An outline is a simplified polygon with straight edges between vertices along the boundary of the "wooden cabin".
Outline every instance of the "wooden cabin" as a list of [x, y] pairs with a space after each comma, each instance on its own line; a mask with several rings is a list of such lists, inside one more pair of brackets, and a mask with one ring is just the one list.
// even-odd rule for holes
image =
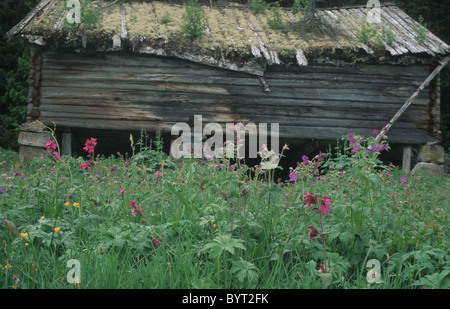
[[[382, 5], [380, 9], [381, 23], [367, 23], [367, 7], [317, 9], [314, 20], [288, 9], [281, 9], [284, 29], [274, 30], [268, 25], [268, 14], [253, 14], [248, 6], [231, 3], [202, 7], [208, 22], [203, 37], [192, 38], [182, 30], [184, 5], [158, 1], [148, 1], [131, 3], [94, 1], [84, 10], [102, 18], [87, 23], [69, 24], [65, 15], [64, 0], [42, 0], [19, 24], [9, 31], [8, 36], [22, 35], [31, 47], [31, 59], [28, 122], [38, 120], [57, 129], [62, 134], [65, 154], [72, 154], [70, 141], [80, 135], [103, 134], [113, 146], [122, 141], [128, 143], [129, 133], [142, 130], [169, 132], [176, 122], [191, 123], [193, 115], [202, 115], [204, 123], [279, 123], [280, 138], [307, 140], [335, 140], [349, 132], [369, 136], [374, 129], [381, 130], [444, 57], [449, 55], [450, 47], [394, 5]], [[414, 146], [441, 140], [440, 121], [440, 89], [438, 76], [419, 95], [388, 132], [389, 143]], [[18, 139], [22, 147], [43, 146], [29, 138]], [[23, 132], [29, 131], [25, 124]]]

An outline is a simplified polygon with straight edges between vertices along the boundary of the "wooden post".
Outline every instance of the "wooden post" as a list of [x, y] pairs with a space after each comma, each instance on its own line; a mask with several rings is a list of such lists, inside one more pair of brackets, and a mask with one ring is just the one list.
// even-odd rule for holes
[[64, 132], [62, 134], [62, 140], [61, 155], [63, 155], [72, 156], [72, 134], [70, 130], [70, 128], [65, 128]]
[[411, 159], [412, 147], [409, 145], [407, 145], [403, 147], [403, 152], [402, 169], [406, 172], [404, 173], [409, 173], [411, 169]]

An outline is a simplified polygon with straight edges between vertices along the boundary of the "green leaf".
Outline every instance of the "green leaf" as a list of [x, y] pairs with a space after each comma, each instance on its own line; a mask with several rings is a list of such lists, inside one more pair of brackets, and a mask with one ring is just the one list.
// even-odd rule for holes
[[243, 244], [243, 240], [233, 238], [229, 235], [219, 235], [213, 239], [210, 243], [206, 244], [202, 251], [209, 251], [210, 257], [215, 258], [219, 257], [225, 250], [233, 255], [234, 255], [236, 247], [237, 249], [247, 250]]

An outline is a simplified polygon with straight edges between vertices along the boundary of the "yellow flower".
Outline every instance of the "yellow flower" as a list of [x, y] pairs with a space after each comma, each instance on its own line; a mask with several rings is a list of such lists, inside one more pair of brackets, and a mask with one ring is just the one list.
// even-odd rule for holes
[[45, 217], [46, 216], [41, 216], [41, 219], [44, 219]]
[[6, 269], [12, 268], [11, 267], [11, 266], [9, 263], [3, 267]]
[[20, 237], [23, 238], [25, 238], [29, 235], [26, 233], [20, 233]]
[[68, 206], [71, 204], [68, 202], [67, 202], [63, 205]]
[[60, 228], [59, 227], [55, 227], [54, 230], [55, 232], [59, 232], [60, 230]]
[[216, 224], [213, 224], [213, 228], [216, 228]]
[[28, 246], [28, 243], [25, 243], [25, 246]]
[[74, 208], [75, 207], [79, 207], [79, 203], [73, 203]]

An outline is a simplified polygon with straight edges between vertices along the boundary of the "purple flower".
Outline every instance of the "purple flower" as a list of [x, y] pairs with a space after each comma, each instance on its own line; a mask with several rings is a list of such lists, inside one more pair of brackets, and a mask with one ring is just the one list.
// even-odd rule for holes
[[390, 175], [387, 171], [385, 175], [386, 176], [390, 176]]
[[349, 132], [347, 135], [349, 139], [350, 138], [354, 135], [353, 134]]
[[373, 135], [377, 135], [378, 134], [378, 130], [374, 129], [372, 132]]
[[16, 176], [21, 176], [22, 174], [18, 172], [17, 171], [14, 175], [14, 176], [18, 177]]
[[0, 190], [0, 194], [4, 194], [5, 192], [5, 190], [4, 192], [1, 188]]
[[295, 182], [297, 180], [298, 176], [298, 174], [294, 172], [293, 172], [289, 174], [289, 177], [291, 182]]
[[115, 171], [115, 167], [111, 167], [110, 170], [111, 173]]
[[303, 154], [302, 158], [304, 165], [309, 165], [310, 163], [308, 156], [304, 155]]
[[353, 153], [357, 152], [359, 149], [359, 145], [357, 145], [354, 147], [353, 148], [351, 151]]
[[351, 137], [353, 138], [350, 138], [350, 143], [355, 143], [355, 138]]
[[400, 181], [403, 185], [406, 181], [406, 178], [405, 177], [401, 177], [400, 180]]
[[125, 167], [128, 167], [130, 165], [127, 163], [125, 163]]

